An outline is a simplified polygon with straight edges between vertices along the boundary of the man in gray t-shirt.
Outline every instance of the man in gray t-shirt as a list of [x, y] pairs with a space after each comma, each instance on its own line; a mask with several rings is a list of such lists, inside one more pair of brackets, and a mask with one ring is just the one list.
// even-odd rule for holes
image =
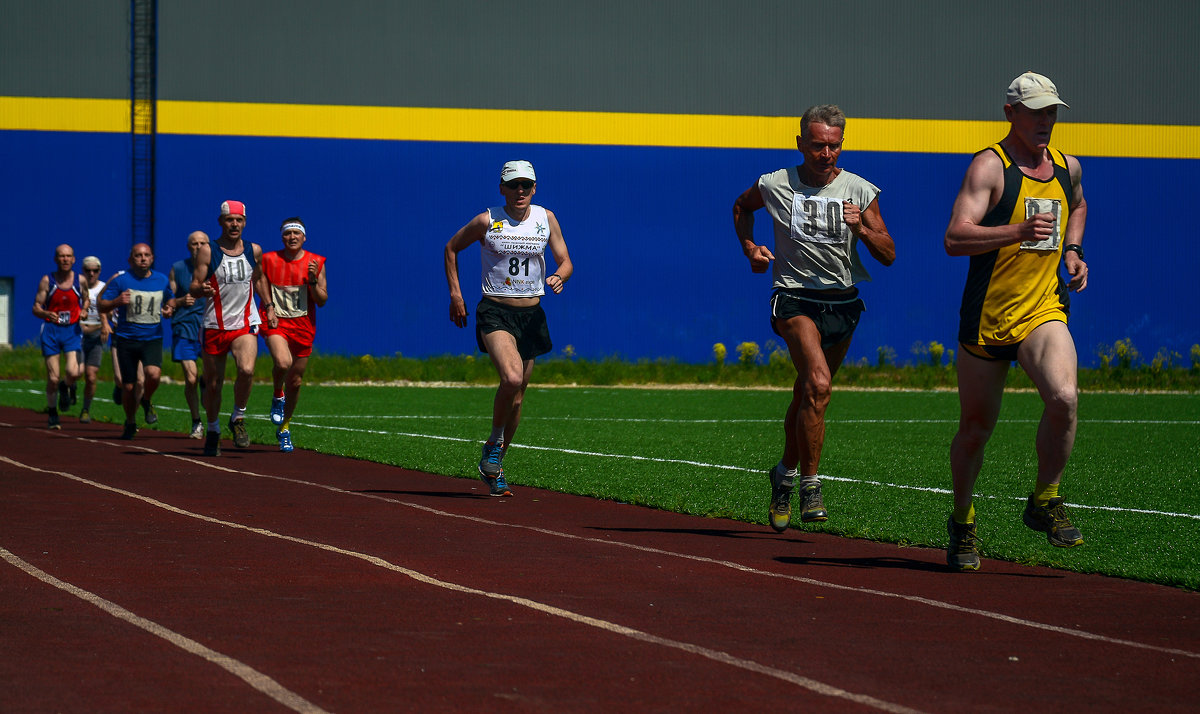
[[[830, 399], [832, 377], [844, 359], [863, 308], [855, 283], [871, 279], [857, 253], [860, 240], [875, 259], [886, 266], [895, 260], [895, 246], [881, 216], [877, 199], [879, 189], [860, 177], [837, 167], [847, 118], [836, 105], [816, 105], [805, 112], [796, 144], [804, 159], [803, 164], [763, 175], [733, 203], [734, 228], [753, 272], [764, 273], [774, 260], [771, 322], [774, 331], [784, 339], [797, 372], [792, 401], [785, 415], [785, 443], [782, 458], [769, 472], [772, 489], [768, 523], [779, 533], [789, 528], [792, 494], [797, 474], [800, 479], [802, 523], [828, 520], [817, 472], [825, 433], [825, 411]], [[774, 227], [774, 251], [754, 241], [754, 212], [765, 207]]]

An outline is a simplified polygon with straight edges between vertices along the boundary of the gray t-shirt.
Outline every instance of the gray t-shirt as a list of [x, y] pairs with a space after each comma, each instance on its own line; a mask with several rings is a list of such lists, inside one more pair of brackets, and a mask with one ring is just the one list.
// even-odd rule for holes
[[842, 201], [851, 200], [864, 211], [876, 199], [881, 190], [856, 174], [843, 170], [825, 187], [812, 187], [802, 183], [796, 166], [761, 175], [758, 186], [766, 208], [773, 220], [775, 239], [773, 270], [774, 286], [780, 288], [832, 289], [852, 287], [857, 282], [871, 280], [858, 254], [858, 238], [844, 223]]

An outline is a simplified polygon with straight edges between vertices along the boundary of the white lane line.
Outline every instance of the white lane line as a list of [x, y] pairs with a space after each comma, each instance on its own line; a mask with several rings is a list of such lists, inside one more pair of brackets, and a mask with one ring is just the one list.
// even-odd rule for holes
[[[270, 677], [231, 657], [211, 649], [191, 639], [130, 611], [93, 593], [61, 580], [29, 563], [0, 546], [0, 558], [37, 579], [87, 602], [114, 617], [123, 620], [188, 652], [224, 669], [272, 699], [294, 711], [309, 714], [325, 714], [325, 710], [284, 687]], [[2, 460], [22, 466], [7, 459]]]
[[[692, 466], [700, 468], [752, 473], [761, 473], [764, 469], [755, 469], [738, 466], [679, 459], [588, 451], [557, 447], [548, 447], [516, 442], [511, 448], [592, 457]], [[378, 435], [468, 443], [482, 443], [477, 439], [434, 435], [418, 433], [355, 428], [317, 424], [308, 422], [292, 421], [295, 425], [312, 428]], [[952, 490], [938, 487], [915, 486], [906, 484], [820, 475], [819, 479], [824, 480], [902, 490], [948, 495], [952, 495]], [[1132, 508], [1082, 504], [1072, 501], [1068, 504], [1071, 508], [1152, 515], [1200, 520], [1200, 514], [1193, 514]], [[1008, 500], [1024, 502], [1027, 497], [975, 494], [975, 498], [991, 500]]]
[[[550, 447], [522, 443], [513, 444], [513, 448], [590, 457], [651, 462], [757, 474], [763, 469], [679, 459], [587, 451], [557, 447]], [[358, 428], [321, 424], [304, 421], [292, 421], [294, 425], [310, 428], [385, 436], [479, 444], [479, 439], [408, 432]], [[818, 475], [821, 480], [943, 495], [952, 495], [952, 490], [939, 487], [920, 486], [874, 480]], [[1119, 513], [1126, 513], [1190, 519], [1200, 521], [1200, 514], [1164, 511], [1160, 510], [1085, 504], [1072, 501], [1067, 504], [1072, 508]], [[1026, 497], [980, 494], [974, 494], [974, 498], [986, 500], [1004, 500], [1024, 502]]]
[[[663, 637], [519, 596], [484, 590], [439, 579], [369, 554], [345, 549], [323, 543], [192, 512], [143, 495], [97, 482], [71, 473], [40, 468], [0, 456], [0, 460], [30, 471], [60, 476], [102, 490], [112, 492], [185, 517], [358, 559], [387, 570], [401, 574], [417, 582], [455, 592], [507, 602], [549, 615], [650, 644], [675, 649], [731, 666], [784, 681], [821, 695], [850, 701], [883, 711], [901, 714], [921, 714], [918, 710], [863, 694], [852, 692], [800, 675], [699, 645]], [[175, 457], [188, 462], [204, 464], [185, 457]], [[231, 469], [221, 469], [235, 473], [244, 473]], [[143, 449], [151, 453], [160, 453], [150, 449]]]
[[[919, 596], [907, 595], [869, 588], [848, 586], [801, 576], [762, 570], [731, 561], [719, 560], [697, 555], [666, 550], [619, 541], [582, 536], [527, 525], [508, 523], [446, 511], [377, 494], [349, 491], [333, 486], [272, 474], [265, 474], [225, 467], [208, 461], [162, 452], [146, 447], [139, 447], [143, 451], [232, 474], [283, 482], [325, 490], [336, 494], [377, 500], [418, 510], [439, 516], [470, 521], [490, 526], [525, 530], [564, 539], [606, 545], [720, 566], [750, 574], [783, 579], [812, 586], [902, 600], [945, 610], [980, 616], [1012, 624], [1111, 644], [1200, 659], [1200, 652], [1158, 646], [1135, 641], [1109, 637], [1073, 628], [1066, 628], [986, 610], [971, 608]], [[81, 437], [70, 437], [86, 442], [114, 446], [113, 442], [100, 441]]]

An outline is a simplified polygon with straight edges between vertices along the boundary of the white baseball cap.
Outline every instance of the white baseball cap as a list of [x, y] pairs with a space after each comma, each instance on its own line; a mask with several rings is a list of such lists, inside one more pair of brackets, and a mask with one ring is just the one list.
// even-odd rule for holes
[[1027, 71], [1014, 79], [1007, 89], [1006, 96], [1006, 104], [1013, 105], [1020, 103], [1032, 110], [1038, 110], [1055, 104], [1070, 108], [1059, 96], [1056, 86], [1049, 78], [1031, 71]]
[[536, 176], [532, 164], [526, 160], [513, 160], [505, 163], [502, 169], [500, 178], [501, 182], [505, 182], [520, 178], [525, 178], [536, 181]]

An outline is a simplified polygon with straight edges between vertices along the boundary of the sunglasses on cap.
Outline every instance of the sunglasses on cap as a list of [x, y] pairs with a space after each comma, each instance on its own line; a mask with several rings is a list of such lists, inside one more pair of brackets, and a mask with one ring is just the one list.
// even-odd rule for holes
[[503, 185], [508, 188], [514, 190], [520, 189], [527, 190], [533, 189], [534, 181], [526, 179], [514, 179], [503, 183]]

